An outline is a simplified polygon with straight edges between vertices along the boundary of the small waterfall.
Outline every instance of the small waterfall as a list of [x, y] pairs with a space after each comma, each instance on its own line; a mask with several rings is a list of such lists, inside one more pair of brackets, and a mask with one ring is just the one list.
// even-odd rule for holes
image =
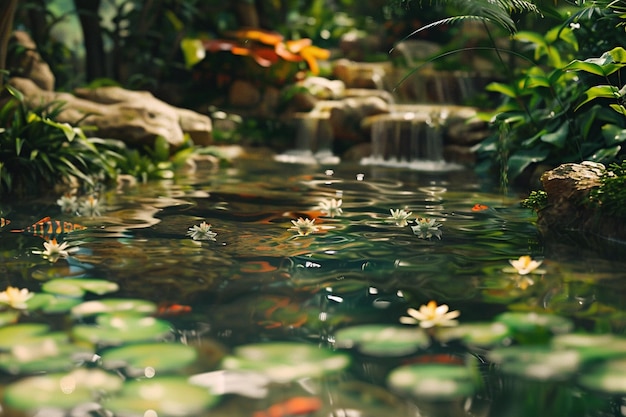
[[275, 157], [275, 159], [281, 162], [307, 164], [335, 164], [339, 163], [340, 159], [334, 155], [332, 150], [333, 140], [333, 132], [329, 120], [330, 115], [328, 106], [324, 106], [324, 103], [328, 104], [333, 102], [320, 102], [318, 107], [309, 113], [297, 113], [294, 118], [297, 124], [296, 133], [295, 149], [286, 152]]
[[405, 167], [416, 170], [435, 171], [444, 171], [458, 169], [458, 165], [446, 162], [443, 156], [443, 128], [450, 112], [447, 106], [427, 105], [395, 105], [391, 113], [373, 116], [368, 120], [371, 125], [371, 135], [372, 149], [370, 157], [362, 159], [361, 163], [365, 165], [375, 165], [399, 167]]

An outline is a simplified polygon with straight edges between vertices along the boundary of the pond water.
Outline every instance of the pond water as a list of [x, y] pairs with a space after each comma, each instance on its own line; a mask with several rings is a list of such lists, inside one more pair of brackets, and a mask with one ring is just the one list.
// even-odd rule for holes
[[[64, 215], [55, 201], [2, 202], [2, 216], [11, 222], [0, 229], [1, 287], [28, 288], [34, 295], [21, 306], [0, 310], [0, 371], [2, 415], [73, 416], [230, 416], [285, 417], [293, 415], [362, 417], [371, 416], [626, 416], [626, 300], [624, 244], [571, 233], [543, 240], [534, 225], [535, 214], [519, 205], [522, 195], [497, 193], [495, 185], [475, 176], [472, 171], [425, 172], [345, 164], [330, 166], [285, 164], [260, 160], [240, 160], [222, 169], [201, 169], [169, 180], [108, 191], [99, 195], [100, 211], [93, 216]], [[55, 237], [73, 247], [68, 256], [52, 262], [40, 256], [48, 229], [29, 227], [44, 217], [86, 227]], [[399, 320], [432, 301], [459, 311], [458, 326], [425, 328]], [[543, 263], [531, 273], [520, 276], [508, 262], [527, 255]], [[301, 235], [292, 223], [299, 218], [315, 220], [313, 233]], [[407, 226], [390, 219], [390, 209], [412, 212]], [[416, 218], [434, 219], [429, 234], [411, 228]], [[187, 232], [205, 221], [212, 227], [194, 236], [215, 238], [195, 241]], [[332, 217], [318, 205], [332, 199], [343, 201]]]

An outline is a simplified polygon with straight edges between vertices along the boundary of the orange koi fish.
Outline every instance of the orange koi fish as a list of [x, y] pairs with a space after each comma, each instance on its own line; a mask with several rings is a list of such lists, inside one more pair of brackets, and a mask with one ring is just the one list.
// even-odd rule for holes
[[47, 216], [24, 229], [19, 229], [11, 230], [11, 232], [20, 233], [29, 233], [47, 240], [49, 240], [63, 234], [70, 233], [74, 231], [83, 230], [87, 228], [79, 224], [49, 218], [51, 217]]
[[161, 317], [166, 317], [177, 316], [189, 313], [193, 310], [191, 306], [179, 304], [171, 302], [163, 302], [158, 305], [157, 311], [154, 316]]
[[476, 212], [483, 211], [489, 209], [489, 206], [477, 203], [477, 204], [474, 205], [471, 210], [472, 212]]
[[322, 403], [320, 399], [316, 397], [293, 397], [283, 402], [275, 404], [268, 408], [267, 410], [254, 412], [252, 417], [283, 417], [309, 414], [318, 410], [322, 407]]
[[11, 221], [2, 217], [0, 217], [0, 228], [2, 228], [11, 223]]

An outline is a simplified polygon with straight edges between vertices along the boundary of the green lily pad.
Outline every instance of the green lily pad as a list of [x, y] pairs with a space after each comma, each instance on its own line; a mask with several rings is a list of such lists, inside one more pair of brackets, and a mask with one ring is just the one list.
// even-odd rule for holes
[[117, 291], [119, 288], [118, 284], [110, 281], [99, 279], [62, 278], [58, 279], [54, 279], [46, 282], [42, 285], [42, 290], [48, 293], [67, 296], [70, 297], [81, 297], [88, 291], [96, 294], [101, 295]]
[[159, 374], [176, 370], [184, 367], [195, 361], [197, 357], [197, 351], [192, 347], [187, 345], [171, 343], [148, 343], [125, 346], [108, 350], [102, 354], [102, 361], [103, 367], [108, 369], [125, 368], [130, 375], [137, 376], [145, 375], [147, 368]]
[[390, 373], [387, 379], [388, 385], [392, 388], [404, 394], [415, 397], [432, 400], [448, 400], [468, 396], [473, 394], [475, 389], [472, 377], [472, 372], [468, 367], [459, 365], [422, 364], [404, 366], [397, 368]]
[[148, 315], [153, 314], [157, 311], [157, 307], [155, 303], [146, 300], [138, 299], [120, 299], [110, 298], [112, 299], [95, 300], [82, 303], [71, 309], [72, 315], [79, 317], [88, 317], [103, 313], [126, 312], [131, 312], [139, 314]]
[[428, 346], [430, 342], [428, 335], [420, 328], [404, 326], [380, 325], [379, 324], [348, 327], [337, 331], [335, 335], [335, 346], [339, 348], [350, 348], [355, 347], [362, 353], [374, 356], [402, 356], [414, 352], [420, 348]]
[[626, 395], [626, 359], [610, 360], [597, 366], [585, 371], [579, 378], [579, 383], [588, 389], [600, 391], [615, 395]]
[[252, 371], [261, 373], [274, 381], [283, 383], [306, 377], [316, 377], [343, 370], [349, 365], [350, 359], [348, 355], [317, 347], [309, 344], [288, 342], [277, 342], [273, 343], [263, 343], [246, 345], [235, 348], [234, 355], [225, 357], [222, 363], [222, 368], [230, 370]]
[[171, 334], [171, 326], [168, 322], [148, 316], [143, 316], [130, 313], [114, 313], [112, 314], [102, 314], [97, 316], [95, 325], [75, 325], [72, 330], [72, 334], [76, 339], [86, 341], [94, 344], [109, 345], [119, 345], [126, 343], [160, 340], [164, 339]]
[[455, 327], [443, 328], [439, 329], [438, 335], [438, 339], [443, 342], [460, 339], [467, 345], [483, 347], [491, 347], [500, 343], [510, 337], [511, 333], [508, 327], [501, 323], [480, 323], [462, 324]]
[[568, 334], [558, 335], [553, 338], [551, 342], [552, 346], [558, 349], [573, 349], [579, 352], [583, 361], [604, 360], [619, 357], [626, 357], [626, 338], [608, 334], [582, 334], [572, 333]]
[[495, 318], [495, 321], [505, 324], [512, 332], [517, 339], [521, 341], [535, 341], [544, 340], [547, 334], [556, 334], [567, 333], [571, 331], [573, 327], [572, 321], [564, 317], [550, 314], [541, 314], [533, 312], [507, 312], [499, 315]]
[[93, 357], [93, 350], [83, 346], [79, 346], [71, 344], [64, 340], [59, 340], [59, 337], [52, 337], [45, 335], [44, 335], [24, 341], [14, 345], [10, 351], [0, 353], [0, 369], [10, 374], [18, 374], [33, 373], [66, 371], [76, 367], [76, 365]]
[[4, 400], [7, 406], [18, 410], [29, 411], [37, 410], [42, 408], [67, 410], [79, 404], [92, 401], [103, 393], [111, 393], [121, 389], [123, 382], [119, 376], [111, 374], [99, 369], [76, 369], [68, 373], [58, 373], [29, 377], [20, 380], [7, 386], [4, 392]]
[[36, 293], [31, 299], [27, 301], [28, 310], [32, 311], [36, 310], [40, 310], [46, 313], [64, 313], [70, 311], [75, 306], [81, 303], [81, 299], [74, 298], [45, 293]]
[[189, 383], [186, 377], [177, 377], [171, 376], [137, 380], [126, 383], [118, 395], [105, 402], [105, 407], [120, 416], [131, 417], [142, 417], [148, 415], [147, 411], [152, 410], [154, 415], [179, 417], [200, 415], [201, 412], [210, 408], [218, 401], [219, 397], [212, 394], [207, 389]]
[[18, 311], [12, 310], [10, 311], [6, 311], [0, 312], [0, 327], [3, 326], [14, 323], [18, 320], [20, 314]]
[[581, 364], [581, 354], [575, 350], [567, 350], [553, 349], [548, 346], [514, 346], [503, 348], [495, 349], [488, 354], [488, 358], [492, 361], [500, 365], [500, 368], [503, 372], [533, 379], [544, 380], [563, 380], [568, 378], [578, 370]]
[[68, 339], [66, 335], [58, 332], [52, 333], [48, 333], [49, 329], [48, 325], [40, 323], [23, 323], [0, 328], [0, 350], [8, 351], [18, 344], [31, 344], [46, 338], [51, 338], [56, 341], [60, 341]]

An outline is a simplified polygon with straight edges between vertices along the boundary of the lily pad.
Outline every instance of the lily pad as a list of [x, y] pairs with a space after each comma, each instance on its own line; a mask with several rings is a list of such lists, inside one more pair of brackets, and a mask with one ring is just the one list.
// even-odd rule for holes
[[4, 392], [4, 400], [7, 406], [18, 410], [31, 411], [46, 408], [67, 410], [79, 404], [92, 401], [103, 393], [111, 393], [121, 389], [123, 382], [119, 376], [111, 374], [99, 369], [76, 369], [68, 373], [58, 373], [29, 377], [20, 380], [7, 386]]
[[139, 314], [148, 315], [153, 314], [157, 311], [157, 307], [155, 303], [146, 300], [138, 299], [122, 299], [110, 298], [112, 299], [95, 300], [82, 303], [74, 307], [71, 311], [74, 316], [81, 317], [88, 317], [103, 313], [126, 312], [131, 312]]
[[578, 370], [581, 364], [581, 354], [575, 350], [566, 350], [554, 349], [548, 346], [514, 346], [503, 348], [495, 349], [488, 354], [488, 358], [492, 361], [499, 364], [502, 371], [510, 374], [522, 376], [533, 379], [544, 380], [563, 380], [568, 378]]
[[127, 373], [134, 376], [140, 376], [145, 375], [147, 369], [157, 374], [173, 371], [184, 367], [195, 361], [197, 357], [197, 351], [192, 347], [187, 345], [171, 343], [148, 343], [146, 344], [136, 344], [112, 349], [105, 351], [102, 355], [102, 359], [103, 367], [107, 369], [125, 368]]
[[74, 325], [72, 334], [76, 339], [103, 345], [120, 345], [124, 343], [128, 343], [159, 340], [165, 339], [171, 333], [171, 327], [168, 322], [154, 318], [134, 314], [115, 313], [111, 314], [102, 314], [96, 317], [96, 325]]
[[110, 281], [99, 279], [62, 278], [46, 281], [42, 286], [42, 290], [48, 293], [67, 296], [70, 297], [81, 297], [88, 291], [96, 294], [101, 295], [117, 291], [119, 288], [118, 284]]
[[480, 323], [462, 324], [456, 327], [444, 328], [439, 329], [438, 338], [441, 342], [446, 342], [451, 340], [460, 339], [467, 345], [483, 347], [490, 347], [496, 345], [510, 337], [510, 330], [505, 324], [497, 323]]
[[23, 323], [0, 328], [0, 350], [8, 351], [18, 344], [29, 344], [34, 343], [45, 338], [51, 338], [56, 341], [68, 339], [66, 335], [58, 332], [53, 333], [49, 333], [49, 326], [41, 323]]
[[43, 335], [14, 345], [10, 351], [0, 353], [0, 369], [11, 374], [39, 373], [44, 372], [56, 372], [69, 370], [74, 368], [80, 363], [93, 357], [93, 350], [83, 346], [79, 346], [63, 341], [58, 338]]
[[316, 377], [343, 370], [349, 365], [350, 359], [348, 355], [317, 347], [309, 344], [288, 342], [276, 342], [274, 343], [263, 343], [246, 345], [235, 348], [234, 355], [226, 357], [222, 363], [223, 368], [229, 370], [252, 371], [262, 373], [273, 381], [282, 383], [296, 380], [306, 377]]
[[0, 312], [0, 327], [3, 326], [14, 323], [18, 320], [20, 313], [17, 311], [12, 310], [10, 311], [6, 311]]
[[362, 353], [374, 356], [404, 356], [429, 345], [430, 341], [429, 337], [422, 329], [414, 327], [383, 325], [374, 324], [349, 327], [337, 331], [335, 335], [335, 346], [339, 348], [350, 348], [354, 347]]
[[579, 384], [592, 390], [597, 390], [616, 395], [626, 395], [626, 359], [611, 360], [585, 371], [579, 378]]
[[558, 335], [553, 338], [551, 342], [552, 346], [558, 349], [573, 349], [577, 351], [581, 354], [581, 359], [585, 361], [602, 360], [619, 357], [626, 357], [626, 338], [608, 334], [581, 334], [573, 333], [569, 334]]
[[545, 340], [547, 334], [558, 334], [570, 332], [573, 327], [572, 321], [564, 317], [550, 314], [543, 314], [532, 312], [508, 312], [500, 314], [496, 317], [495, 321], [505, 324], [512, 332], [515, 337], [521, 341], [534, 341]]
[[[189, 383], [186, 377], [175, 377], [171, 376], [157, 378], [137, 380], [126, 383], [121, 391], [104, 404], [106, 408], [112, 410], [116, 415], [128, 417], [140, 417], [151, 415], [179, 417], [194, 416], [212, 407], [220, 398], [212, 394], [207, 389]], [[153, 413], [146, 413], [152, 409]]]
[[81, 303], [83, 301], [77, 298], [61, 296], [45, 293], [36, 293], [31, 299], [27, 301], [28, 310], [40, 310], [46, 313], [64, 313], [70, 311], [75, 306]]
[[415, 397], [432, 400], [448, 400], [468, 396], [473, 394], [475, 389], [472, 379], [472, 372], [468, 367], [460, 365], [420, 364], [403, 366], [392, 371], [388, 377], [387, 381], [390, 387], [404, 394]]

